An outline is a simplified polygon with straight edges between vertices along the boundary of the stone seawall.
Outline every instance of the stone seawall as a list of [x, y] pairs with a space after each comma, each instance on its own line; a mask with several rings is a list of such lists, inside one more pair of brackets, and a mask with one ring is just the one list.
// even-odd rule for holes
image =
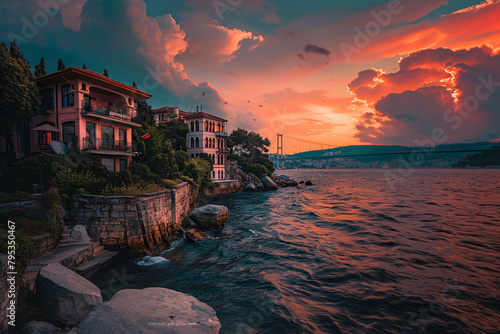
[[138, 197], [122, 196], [109, 197], [94, 195], [77, 195], [69, 199], [69, 215], [75, 222], [86, 226], [90, 236], [98, 239], [100, 243], [109, 249], [128, 249], [133, 252], [155, 254], [167, 247], [180, 232], [179, 228], [174, 223], [182, 226], [184, 220], [199, 201], [199, 192], [187, 183], [183, 183], [173, 189], [149, 194]]
[[240, 181], [236, 180], [227, 180], [229, 181], [224, 181], [215, 183], [215, 186], [211, 185], [205, 188], [203, 192], [203, 195], [208, 197], [229, 194], [241, 191], [243, 189], [243, 185]]

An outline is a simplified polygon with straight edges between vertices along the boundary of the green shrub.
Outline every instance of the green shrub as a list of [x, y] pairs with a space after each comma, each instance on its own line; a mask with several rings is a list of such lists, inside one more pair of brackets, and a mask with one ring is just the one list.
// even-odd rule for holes
[[187, 163], [183, 172], [185, 176], [187, 176], [192, 179], [196, 186], [201, 187], [204, 185], [210, 184], [211, 182], [210, 174], [212, 169], [211, 163], [204, 159], [196, 158], [194, 159], [190, 159], [188, 163]]
[[161, 191], [166, 189], [158, 184], [152, 183], [148, 183], [144, 182], [142, 183], [131, 183], [130, 185], [114, 186], [108, 184], [101, 192], [101, 195], [108, 196], [135, 196], [133, 197], [141, 196], [145, 194]]
[[266, 176], [270, 175], [269, 171], [268, 170], [265, 166], [259, 164], [255, 164], [251, 165], [247, 163], [243, 163], [241, 167], [244, 172], [251, 173], [255, 175], [259, 178], [261, 179]]
[[172, 189], [176, 187], [177, 186], [177, 182], [173, 180], [166, 179], [162, 179], [164, 180], [161, 180], [160, 184], [167, 189]]
[[[15, 237], [16, 235], [16, 269], [18, 274], [17, 277], [19, 279], [23, 278], [26, 273], [30, 258], [37, 255], [32, 241], [30, 236], [23, 231], [16, 228]], [[0, 229], [0, 253], [8, 254], [8, 231], [5, 229]], [[20, 285], [21, 282], [15, 282]]]
[[21, 191], [17, 191], [13, 193], [10, 193], [0, 192], [0, 203], [16, 202], [21, 201], [29, 197], [31, 194], [27, 192]]
[[61, 192], [65, 193], [70, 197], [77, 193], [77, 191], [82, 191], [78, 189], [84, 189], [86, 193], [95, 194], [99, 194], [106, 185], [106, 180], [102, 178], [98, 178], [91, 172], [87, 170], [82, 171], [74, 170], [70, 170], [62, 173], [62, 181], [60, 185]]
[[83, 188], [78, 188], [75, 193], [76, 194], [86, 194], [86, 190]]

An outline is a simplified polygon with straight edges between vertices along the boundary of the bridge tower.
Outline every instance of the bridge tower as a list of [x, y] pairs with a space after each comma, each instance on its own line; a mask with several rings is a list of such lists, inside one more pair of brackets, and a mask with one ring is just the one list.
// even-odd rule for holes
[[277, 169], [280, 169], [280, 167], [284, 167], [283, 158], [284, 158], [283, 141], [283, 134], [277, 134]]

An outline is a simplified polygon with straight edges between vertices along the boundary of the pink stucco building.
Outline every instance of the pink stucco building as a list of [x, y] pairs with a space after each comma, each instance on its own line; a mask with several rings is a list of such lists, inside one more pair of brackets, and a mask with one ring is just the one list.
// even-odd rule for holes
[[151, 95], [92, 71], [72, 67], [40, 77], [37, 81], [42, 99], [42, 111], [32, 119], [27, 126], [15, 133], [12, 141], [2, 138], [0, 142], [0, 152], [15, 152], [18, 158], [39, 152], [50, 151], [49, 143], [54, 140], [63, 142], [71, 146], [75, 140], [86, 157], [90, 160], [99, 161], [111, 171], [117, 171], [128, 169], [131, 159], [135, 154], [132, 145], [132, 129], [142, 126], [132, 120], [137, 114], [136, 101], [151, 98]]

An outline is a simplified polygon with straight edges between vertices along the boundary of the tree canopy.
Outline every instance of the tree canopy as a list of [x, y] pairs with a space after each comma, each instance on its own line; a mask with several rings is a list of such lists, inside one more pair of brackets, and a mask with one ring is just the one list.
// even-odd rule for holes
[[58, 61], [58, 65], [57, 70], [58, 71], [64, 70], [66, 67], [63, 61], [61, 60], [63, 59], [59, 59]]
[[45, 63], [44, 58], [41, 58], [39, 64], [35, 65], [35, 77], [37, 78], [47, 74], [46, 71]]
[[228, 142], [228, 147], [232, 149], [239, 148], [249, 159], [251, 164], [255, 163], [258, 158], [264, 154], [269, 152], [270, 141], [266, 138], [263, 138], [260, 134], [253, 132], [248, 132], [246, 129], [239, 128], [233, 131], [230, 136]]
[[2, 111], [0, 114], [0, 136], [7, 137], [27, 121], [31, 120], [34, 115], [39, 111], [41, 103], [35, 77], [32, 72], [29, 64], [21, 53], [15, 42], [12, 42], [10, 51], [3, 42], [0, 46], [0, 103]]

